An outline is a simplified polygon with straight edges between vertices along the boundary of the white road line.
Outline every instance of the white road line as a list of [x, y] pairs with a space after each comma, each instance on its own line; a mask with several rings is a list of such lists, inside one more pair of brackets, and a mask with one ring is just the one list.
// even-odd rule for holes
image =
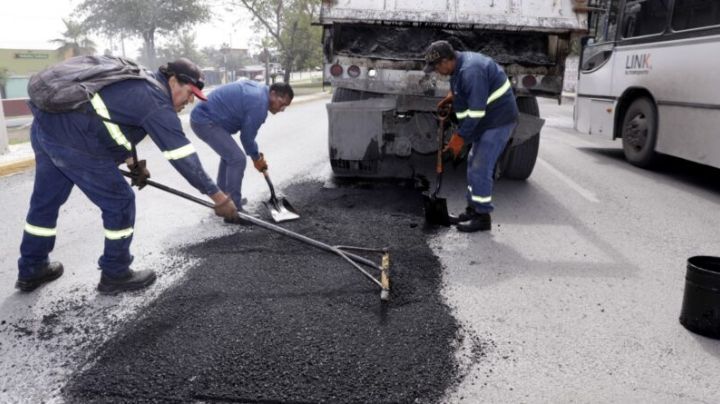
[[541, 163], [544, 167], [554, 175], [561, 180], [587, 200], [591, 202], [598, 203], [600, 202], [593, 192], [586, 189], [577, 183], [544, 160], [539, 158], [538, 157], [537, 162]]

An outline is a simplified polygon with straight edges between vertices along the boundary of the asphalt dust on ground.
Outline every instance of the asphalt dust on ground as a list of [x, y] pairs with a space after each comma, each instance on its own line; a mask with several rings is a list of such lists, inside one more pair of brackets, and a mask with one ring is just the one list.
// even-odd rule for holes
[[71, 378], [63, 393], [68, 402], [380, 403], [431, 403], [440, 401], [444, 393], [462, 377], [455, 350], [462, 333], [441, 295], [442, 268], [427, 244], [428, 231], [425, 227], [419, 191], [395, 185], [350, 186], [328, 187], [316, 181], [292, 185], [285, 193], [303, 218], [282, 225], [290, 230], [333, 244], [391, 248], [391, 301], [381, 304], [379, 288], [337, 256], [260, 228], [237, 225], [237, 233], [179, 250], [197, 261], [179, 284], [165, 292], [141, 314], [101, 348], [95, 359]]

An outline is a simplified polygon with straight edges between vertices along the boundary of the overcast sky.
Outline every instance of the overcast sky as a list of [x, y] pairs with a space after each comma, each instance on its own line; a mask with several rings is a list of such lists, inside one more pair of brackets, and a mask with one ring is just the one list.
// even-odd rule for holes
[[[70, 17], [75, 8], [82, 0], [27, 0], [9, 1], [3, 0], [0, 9], [0, 48], [23, 49], [53, 49], [57, 47], [48, 41], [55, 38], [61, 38], [64, 31], [64, 25], [61, 19]], [[241, 14], [240, 12], [228, 13], [221, 9], [217, 9], [218, 14], [222, 16], [227, 21], [221, 21], [218, 17], [210, 23], [193, 27], [196, 34], [196, 42], [200, 48], [207, 46], [219, 47], [223, 42], [228, 43], [235, 48], [247, 48], [252, 41], [252, 32], [250, 19], [246, 12]], [[136, 39], [125, 42], [126, 56], [133, 58], [137, 57], [137, 50], [142, 42]], [[97, 36], [90, 37], [98, 46], [98, 53], [111, 46], [108, 40]], [[156, 37], [156, 45], [161, 45], [165, 41]], [[239, 23], [233, 24], [237, 18], [242, 19]], [[115, 48], [119, 49], [118, 43]]]

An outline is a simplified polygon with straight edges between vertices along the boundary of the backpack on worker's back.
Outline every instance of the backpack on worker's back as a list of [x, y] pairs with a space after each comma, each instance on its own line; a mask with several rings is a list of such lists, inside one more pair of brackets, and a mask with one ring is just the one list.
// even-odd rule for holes
[[167, 93], [167, 88], [156, 79], [146, 72], [145, 68], [128, 59], [112, 56], [77, 56], [49, 67], [31, 77], [28, 86], [28, 93], [33, 104], [40, 109], [49, 112], [67, 112], [81, 109], [99, 90], [108, 85], [116, 82], [131, 79], [145, 79], [156, 87]]

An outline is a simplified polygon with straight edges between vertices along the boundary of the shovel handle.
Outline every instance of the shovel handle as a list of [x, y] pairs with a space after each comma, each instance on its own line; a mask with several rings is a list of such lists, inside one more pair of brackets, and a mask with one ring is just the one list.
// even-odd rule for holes
[[[207, 207], [214, 209], [215, 205], [210, 202], [191, 195], [148, 179], [146, 181], [147, 185], [157, 188], [175, 195], [194, 202]], [[123, 170], [119, 170], [125, 177], [132, 178], [132, 176], [130, 172]]]
[[271, 198], [272, 202], [277, 200], [273, 184], [268, 173], [267, 169], [264, 169], [262, 172], [265, 179], [269, 187], [271, 194]]
[[436, 166], [436, 174], [443, 174], [443, 161], [442, 156], [444, 145], [444, 129], [445, 121], [448, 115], [443, 115], [439, 113], [438, 116], [439, 123], [438, 124], [438, 146]]

